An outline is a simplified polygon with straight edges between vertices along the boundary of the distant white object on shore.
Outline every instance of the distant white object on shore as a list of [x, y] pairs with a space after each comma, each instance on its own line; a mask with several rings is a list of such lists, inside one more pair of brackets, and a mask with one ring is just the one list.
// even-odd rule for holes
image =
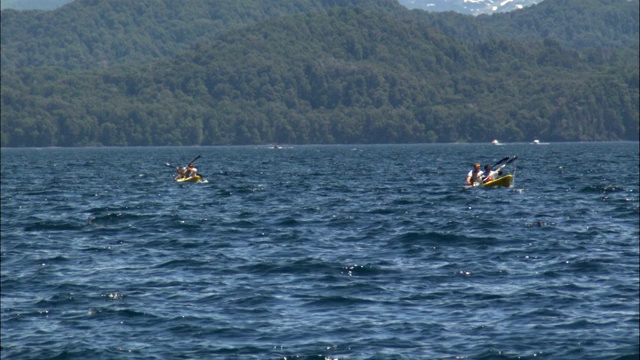
[[543, 142], [545, 143], [538, 141], [540, 140], [537, 139], [533, 140], [531, 144], [536, 145], [549, 145], [549, 143]]
[[491, 143], [494, 145], [501, 145], [499, 141], [496, 139], [494, 139]]

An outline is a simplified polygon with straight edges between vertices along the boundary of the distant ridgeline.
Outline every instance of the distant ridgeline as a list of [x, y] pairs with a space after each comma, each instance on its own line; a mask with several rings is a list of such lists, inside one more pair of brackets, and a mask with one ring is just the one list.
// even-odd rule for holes
[[399, 0], [399, 2], [410, 9], [421, 9], [435, 12], [452, 11], [464, 14], [480, 15], [481, 14], [492, 14], [498, 12], [504, 12], [518, 10], [541, 2], [544, 0], [503, 0], [499, 1], [491, 0], [474, 0], [470, 1], [466, 0]]
[[74, 1], [72, 0], [2, 0], [1, 5], [2, 10], [8, 9], [25, 10], [50, 10], [55, 9], [65, 4]]
[[[513, 0], [498, 2], [491, 0], [476, 0], [472, 1], [462, 0], [398, 0], [399, 3], [410, 9], [419, 9], [442, 12], [445, 11], [453, 11], [465, 14], [471, 14], [476, 15], [510, 11], [520, 9], [535, 4], [539, 3], [544, 0]], [[73, 1], [74, 0], [3, 0], [1, 3], [1, 9], [31, 10], [51, 10]]]
[[1, 146], [117, 146], [294, 143], [394, 143], [514, 141], [583, 141], [624, 140], [639, 141], [638, 0], [548, 0], [514, 12], [477, 16], [409, 10], [394, 0], [313, 0], [299, 1], [219, 0], [215, 1], [185, 0], [108, 1], [78, 0], [52, 11], [2, 10]]

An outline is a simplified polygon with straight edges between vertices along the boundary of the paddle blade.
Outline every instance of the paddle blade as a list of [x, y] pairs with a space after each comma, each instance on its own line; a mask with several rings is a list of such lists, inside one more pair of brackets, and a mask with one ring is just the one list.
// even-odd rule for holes
[[190, 162], [189, 165], [191, 165], [202, 156], [200, 154]]
[[500, 160], [491, 167], [494, 167], [509, 159], [508, 155], [507, 157], [505, 157]]

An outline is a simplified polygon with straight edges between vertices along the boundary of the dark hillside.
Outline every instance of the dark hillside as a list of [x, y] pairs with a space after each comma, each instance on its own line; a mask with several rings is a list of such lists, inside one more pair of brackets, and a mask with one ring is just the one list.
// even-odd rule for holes
[[367, 143], [487, 141], [497, 137], [506, 141], [527, 141], [540, 137], [547, 141], [638, 140], [638, 71], [612, 63], [598, 63], [552, 40], [527, 43], [497, 39], [473, 45], [448, 36], [422, 22], [389, 14], [341, 8], [320, 13], [277, 18], [212, 38], [169, 60], [141, 66], [116, 67], [100, 72], [80, 72], [51, 69], [18, 72], [2, 78], [3, 144], [14, 146], [139, 145], [301, 143]]
[[[213, 19], [213, 15], [193, 11], [192, 6], [206, 2], [189, 0], [183, 9], [174, 2], [155, 1], [174, 10], [141, 7], [142, 18], [131, 11], [133, 2], [83, 1], [79, 2], [89, 18], [101, 25], [91, 25], [91, 31], [77, 30], [84, 35], [95, 32], [101, 52], [86, 53], [64, 41], [54, 47], [48, 34], [62, 31], [73, 35], [66, 27], [46, 27], [32, 18], [30, 31], [40, 35], [31, 41], [25, 36], [23, 45], [12, 43], [16, 52], [6, 51], [3, 37], [1, 98], [2, 146], [160, 145], [304, 143], [488, 142], [497, 137], [505, 142], [540, 140], [554, 141], [638, 140], [639, 106], [637, 33], [626, 27], [628, 38], [613, 39], [620, 34], [601, 23], [600, 34], [612, 37], [595, 48], [565, 45], [565, 39], [523, 37], [516, 31], [496, 36], [476, 18], [454, 14], [432, 14], [421, 11], [396, 10], [397, 3], [383, 0], [355, 2], [343, 1], [273, 2], [274, 7], [261, 8], [265, 2], [249, 1], [241, 3], [221, 1], [227, 12], [216, 9], [216, 15], [224, 14], [218, 33], [198, 33], [199, 28], [181, 20], [174, 23], [168, 14], [180, 13], [180, 19]], [[595, 17], [614, 9], [626, 9], [626, 3], [588, 0]], [[557, 11], [572, 11], [575, 1], [546, 0], [561, 4]], [[61, 14], [57, 12], [23, 12], [35, 18]], [[265, 10], [297, 13], [279, 16], [265, 15]], [[249, 20], [247, 8], [257, 17], [266, 16], [263, 21]], [[151, 22], [132, 35], [131, 29], [146, 21]], [[24, 61], [5, 65], [4, 58]], [[112, 16], [96, 14], [98, 6]], [[97, 53], [105, 55], [101, 62], [95, 59]], [[70, 24], [77, 12], [66, 18]], [[565, 23], [566, 29], [579, 25]]]
[[414, 9], [411, 14], [426, 24], [437, 28], [447, 35], [454, 36], [464, 41], [477, 42], [493, 39], [516, 39], [522, 41], [542, 41], [546, 39], [556, 40], [564, 46], [582, 50], [594, 48], [638, 48], [639, 31], [638, 27], [639, 7], [638, 0], [545, 0], [538, 4], [516, 11], [474, 17], [453, 12], [433, 13]]
[[118, 64], [155, 61], [161, 58], [178, 54], [195, 42], [215, 36], [221, 33], [276, 17], [302, 13], [321, 12], [334, 7], [359, 8], [380, 11], [407, 11], [394, 0], [305, 0], [293, 1], [271, 0], [150, 0], [140, 1], [118, 0], [101, 1], [91, 0], [78, 0], [53, 11], [25, 11], [3, 10], [1, 39], [2, 47], [2, 68], [56, 66], [72, 69], [107, 67]]
[[562, 45], [578, 49], [597, 48], [629, 48], [638, 49], [639, 28], [638, 23], [640, 9], [638, 0], [546, 0], [538, 4], [519, 11], [491, 15], [478, 16], [478, 26], [490, 36], [494, 37], [511, 38], [541, 41], [548, 38], [559, 41]]

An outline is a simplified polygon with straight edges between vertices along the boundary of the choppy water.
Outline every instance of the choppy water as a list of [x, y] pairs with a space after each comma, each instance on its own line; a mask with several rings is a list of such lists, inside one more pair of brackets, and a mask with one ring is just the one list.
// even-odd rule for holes
[[[554, 143], [540, 146], [527, 144], [479, 145], [295, 146], [276, 150], [265, 147], [2, 149], [1, 246], [2, 359], [577, 359], [637, 359], [639, 352], [639, 143]], [[492, 163], [511, 154], [520, 158], [506, 168], [516, 172], [514, 188], [466, 189], [461, 185], [472, 162]], [[176, 184], [165, 162], [184, 163], [202, 153], [196, 164], [210, 182], [206, 184]]]

